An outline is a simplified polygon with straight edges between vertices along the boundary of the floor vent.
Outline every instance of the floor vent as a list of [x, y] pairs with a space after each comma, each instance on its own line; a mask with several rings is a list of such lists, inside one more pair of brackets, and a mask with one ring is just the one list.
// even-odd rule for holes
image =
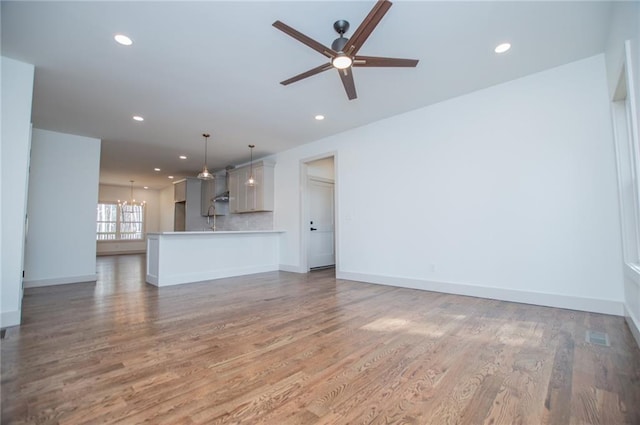
[[586, 330], [586, 341], [592, 344], [597, 345], [609, 347], [610, 343], [609, 338], [607, 333], [598, 331]]
[[335, 265], [328, 265], [326, 266], [311, 267], [310, 270], [311, 271], [317, 271], [321, 270], [334, 269], [335, 267]]

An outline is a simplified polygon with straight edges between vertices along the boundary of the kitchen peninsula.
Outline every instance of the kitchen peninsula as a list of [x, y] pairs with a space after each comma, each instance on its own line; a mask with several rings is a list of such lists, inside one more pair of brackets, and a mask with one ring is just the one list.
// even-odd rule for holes
[[279, 270], [279, 247], [282, 231], [272, 230], [256, 230], [252, 231], [205, 231], [148, 233], [147, 238], [146, 282], [160, 287], [270, 271]]

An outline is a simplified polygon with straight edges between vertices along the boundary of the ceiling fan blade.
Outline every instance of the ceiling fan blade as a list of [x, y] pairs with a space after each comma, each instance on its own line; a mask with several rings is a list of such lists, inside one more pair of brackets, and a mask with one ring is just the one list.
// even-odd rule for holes
[[337, 70], [339, 74], [343, 84], [349, 100], [352, 100], [357, 98], [354, 80], [353, 75], [351, 68], [347, 68], [345, 69], [339, 69]]
[[333, 58], [338, 55], [334, 50], [322, 44], [303, 34], [289, 26], [285, 24], [280, 21], [275, 21], [272, 25], [276, 28], [282, 31], [295, 39], [317, 51], [325, 56], [329, 58]]
[[279, 84], [287, 85], [317, 74], [330, 69], [334, 67], [329, 63], [327, 63], [297, 75], [293, 77], [283, 81]]
[[353, 66], [356, 67], [416, 67], [419, 61], [420, 60], [412, 59], [391, 58], [383, 57], [361, 56], [356, 56], [354, 59]]
[[392, 5], [391, 1], [385, 0], [378, 0], [370, 12], [346, 43], [343, 49], [344, 53], [350, 56], [354, 56], [360, 49]]

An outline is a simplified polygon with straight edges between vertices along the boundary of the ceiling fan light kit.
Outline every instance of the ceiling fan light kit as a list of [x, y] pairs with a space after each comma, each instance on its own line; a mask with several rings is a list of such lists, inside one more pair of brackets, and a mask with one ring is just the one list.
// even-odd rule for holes
[[333, 58], [331, 62], [334, 67], [339, 70], [345, 69], [351, 67], [353, 61], [348, 55], [347, 57], [344, 53], [340, 53], [334, 58]]
[[367, 16], [350, 38], [343, 37], [351, 25], [345, 20], [337, 20], [333, 26], [339, 37], [334, 40], [330, 48], [312, 39], [280, 21], [273, 22], [273, 26], [295, 39], [322, 54], [330, 60], [328, 64], [324, 64], [283, 81], [279, 84], [287, 85], [320, 73], [333, 68], [337, 69], [349, 100], [357, 99], [352, 67], [416, 67], [419, 61], [414, 59], [405, 59], [382, 57], [358, 56], [357, 53], [392, 5], [389, 0], [378, 0]]

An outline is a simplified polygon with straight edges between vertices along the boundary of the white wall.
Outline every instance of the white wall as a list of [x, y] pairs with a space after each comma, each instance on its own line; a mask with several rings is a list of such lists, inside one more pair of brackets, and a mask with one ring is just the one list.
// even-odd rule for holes
[[0, 173], [1, 177], [0, 192], [0, 237], [1, 241], [0, 246], [0, 327], [4, 328], [10, 326], [19, 325], [21, 318], [22, 280], [24, 241], [24, 228], [26, 208], [31, 122], [31, 114], [34, 72], [34, 66], [7, 58], [1, 57], [1, 113]]
[[[631, 60], [626, 65], [627, 69], [634, 73], [630, 80], [635, 85], [631, 89], [627, 88], [629, 98], [635, 101], [633, 105], [635, 109], [635, 137], [639, 131], [637, 124], [640, 120], [640, 104], [640, 45], [640, 2], [616, 2], [613, 7], [610, 33], [605, 52], [608, 85], [610, 99], [614, 99], [616, 87], [625, 63], [625, 41], [629, 40]], [[640, 345], [640, 266], [637, 262], [638, 258], [632, 259], [628, 257], [626, 263], [621, 265], [624, 271], [625, 315], [630, 328]], [[637, 201], [629, 188], [637, 187], [637, 181], [630, 169], [620, 166], [619, 171], [620, 198], [621, 208], [637, 205]], [[627, 212], [622, 230], [629, 241], [635, 241], [635, 227], [639, 217], [630, 217], [630, 208], [626, 208]], [[628, 155], [628, 145], [627, 140], [618, 141], [618, 155]], [[619, 158], [621, 165], [628, 162], [628, 158]]]
[[98, 189], [100, 150], [100, 140], [91, 138], [37, 129], [33, 129], [28, 203], [29, 229], [27, 235], [25, 254], [25, 287], [88, 281], [96, 280], [96, 207], [98, 199]]
[[603, 55], [599, 55], [358, 128], [276, 155], [276, 228], [287, 230], [282, 242], [281, 261], [284, 269], [293, 270], [300, 266], [300, 160], [335, 150], [336, 166], [338, 276], [358, 280], [618, 314], [622, 314], [623, 287], [615, 166]]
[[[151, 189], [146, 190], [138, 187], [134, 187], [133, 192], [133, 196], [136, 201], [146, 201], [145, 210], [145, 232], [156, 232], [160, 231], [160, 191]], [[141, 241], [101, 241], [97, 242], [97, 254], [100, 255], [146, 252], [146, 240]], [[125, 201], [131, 198], [131, 186], [117, 186], [100, 184], [98, 199], [102, 202], [116, 202], [119, 200]]]

